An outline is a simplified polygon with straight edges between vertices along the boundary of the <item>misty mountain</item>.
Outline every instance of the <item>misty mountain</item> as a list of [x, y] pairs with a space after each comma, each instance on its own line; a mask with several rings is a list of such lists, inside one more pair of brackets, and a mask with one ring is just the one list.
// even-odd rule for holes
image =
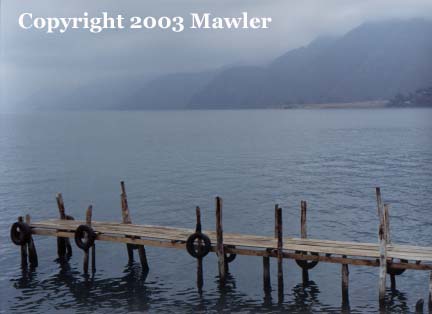
[[313, 42], [308, 46], [293, 50], [276, 59], [265, 67], [237, 67], [226, 70], [217, 75], [205, 88], [198, 90], [187, 105], [192, 108], [224, 108], [229, 107], [242, 108], [274, 107], [292, 104], [337, 102], [350, 102], [388, 99], [397, 94], [432, 85], [432, 22], [423, 20], [411, 20], [409, 21], [392, 21], [364, 24], [338, 39], [322, 38]]
[[43, 91], [31, 98], [30, 102], [37, 108], [86, 109], [181, 109], [189, 108], [202, 109], [287, 107], [302, 104], [357, 102], [390, 99], [398, 94], [404, 94], [432, 85], [432, 20], [416, 20], [396, 20], [364, 24], [337, 38], [318, 38], [307, 46], [292, 50], [273, 60], [264, 66], [229, 66], [213, 71], [194, 73], [176, 73], [151, 79], [144, 77], [113, 78], [70, 88], [67, 92]]
[[156, 109], [160, 110], [171, 109], [184, 109], [197, 91], [203, 89], [213, 78], [218, 72], [214, 71], [212, 72], [188, 73], [181, 73], [163, 76], [151, 81], [144, 85], [144, 87], [138, 90], [132, 95], [128, 99], [127, 103], [121, 109]]
[[126, 77], [116, 78], [112, 77], [98, 80], [97, 82], [76, 82], [76, 84], [68, 86], [68, 89], [57, 88], [53, 88], [49, 90], [41, 90], [33, 94], [28, 100], [24, 102], [23, 106], [31, 110], [114, 110], [126, 108], [132, 105], [128, 102], [134, 102], [131, 96], [131, 91], [136, 91], [141, 90], [143, 86], [150, 80], [143, 76], [130, 76]]

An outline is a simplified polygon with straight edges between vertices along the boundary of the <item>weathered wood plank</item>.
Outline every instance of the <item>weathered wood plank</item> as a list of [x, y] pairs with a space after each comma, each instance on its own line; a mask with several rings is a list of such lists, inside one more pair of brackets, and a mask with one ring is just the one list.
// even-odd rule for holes
[[[356, 258], [346, 258], [334, 256], [318, 256], [297, 254], [288, 252], [283, 252], [283, 258], [326, 262], [328, 263], [347, 264], [359, 266], [364, 266], [379, 267], [379, 263], [376, 259]], [[98, 234], [96, 238], [99, 241], [104, 241], [122, 243], [127, 243], [141, 245], [146, 245], [158, 247], [172, 248], [185, 250], [185, 241], [172, 241], [157, 239], [148, 239], [144, 238], [138, 239], [126, 238], [112, 235], [102, 234]], [[277, 257], [277, 253], [273, 250], [265, 250], [258, 248], [254, 249], [237, 247], [235, 248], [225, 248], [225, 253], [234, 253], [239, 255], [254, 256], [262, 256]], [[59, 231], [51, 229], [37, 228], [33, 228], [31, 232], [35, 235], [46, 236], [65, 237], [72, 238], [74, 237], [74, 233], [70, 231]], [[428, 270], [432, 270], [432, 264], [400, 263], [392, 263], [392, 267], [396, 269]], [[211, 248], [212, 253], [216, 251], [215, 246]]]
[[[283, 250], [315, 252], [325, 254], [330, 254], [379, 258], [379, 245], [363, 245], [360, 243], [358, 247], [351, 245], [352, 242], [336, 241], [331, 241], [320, 246], [321, 240], [288, 238], [283, 238]], [[144, 225], [142, 226], [136, 225], [131, 229], [129, 224], [128, 226], [117, 223], [110, 223], [92, 222], [92, 226], [97, 232], [105, 234], [139, 236], [158, 239], [175, 240], [181, 241], [186, 240], [188, 236], [195, 231], [191, 229], [153, 226]], [[387, 256], [390, 258], [413, 260], [418, 260], [428, 262], [432, 262], [432, 253], [430, 248], [413, 246], [399, 245], [387, 245]], [[224, 233], [224, 244], [229, 245], [242, 246], [256, 248], [277, 248], [277, 241], [272, 237]], [[63, 220], [49, 220], [51, 221], [34, 222], [30, 225], [34, 228], [39, 228], [56, 229], [68, 231], [74, 231], [79, 225], [85, 223], [81, 221]], [[212, 240], [216, 242], [216, 233], [213, 231], [204, 231]]]

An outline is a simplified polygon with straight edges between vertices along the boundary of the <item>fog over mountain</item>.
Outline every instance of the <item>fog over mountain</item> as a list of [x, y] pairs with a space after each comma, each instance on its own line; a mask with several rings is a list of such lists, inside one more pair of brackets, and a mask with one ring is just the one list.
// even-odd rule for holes
[[277, 107], [298, 104], [341, 102], [353, 102], [388, 99], [399, 93], [405, 93], [420, 88], [432, 85], [432, 21], [417, 19], [407, 21], [395, 20], [384, 22], [368, 23], [356, 28], [339, 38], [318, 38], [307, 46], [290, 51], [276, 59], [266, 66], [240, 66], [228, 68], [217, 73], [181, 74], [170, 75], [149, 82], [127, 102], [135, 109], [222, 108], [256, 108]]
[[308, 45], [287, 52], [264, 65], [243, 65], [220, 68], [212, 71], [168, 74], [152, 79], [135, 76], [120, 81], [113, 79], [74, 88], [62, 93], [50, 93], [46, 91], [33, 95], [31, 101], [33, 108], [82, 109], [175, 109], [272, 108], [303, 104], [368, 101], [389, 99], [399, 93], [406, 93], [432, 85], [432, 20], [416, 19], [398, 20], [365, 23], [340, 37], [319, 37]]

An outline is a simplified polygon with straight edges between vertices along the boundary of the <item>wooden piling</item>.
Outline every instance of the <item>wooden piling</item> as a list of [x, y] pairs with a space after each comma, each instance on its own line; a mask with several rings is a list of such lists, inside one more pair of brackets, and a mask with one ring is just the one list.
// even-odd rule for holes
[[387, 244], [389, 244], [391, 243], [390, 226], [390, 220], [389, 211], [390, 205], [388, 204], [384, 204], [384, 214], [385, 228], [386, 240]]
[[[341, 283], [342, 291], [342, 305], [345, 309], [345, 307], [349, 306], [349, 271], [348, 264], [342, 264], [341, 268], [342, 278], [342, 285]], [[346, 258], [346, 255], [343, 255], [343, 258]]]
[[428, 307], [429, 313], [432, 313], [432, 270], [429, 275], [429, 290], [428, 303]]
[[123, 223], [126, 224], [131, 224], [132, 222], [130, 216], [130, 214], [128, 204], [126, 191], [125, 186], [124, 180], [120, 182], [121, 186], [121, 193], [122, 211], [122, 215]]
[[[132, 222], [130, 217], [128, 205], [127, 198], [124, 181], [121, 181], [121, 200], [122, 218], [122, 222], [125, 224], [131, 224]], [[126, 244], [128, 255], [129, 262], [133, 262], [133, 245], [129, 244]]]
[[380, 258], [379, 259], [380, 266], [379, 267], [379, 302], [381, 307], [383, 307], [385, 303], [386, 278], [387, 268], [387, 254], [386, 245], [387, 247], [386, 239], [387, 235], [386, 234], [386, 223], [385, 218], [384, 207], [381, 195], [380, 187], [376, 187], [376, 194], [378, 210], [380, 220], [379, 229]]
[[393, 292], [396, 291], [396, 276], [394, 274], [390, 274], [390, 277], [391, 289]]
[[[384, 204], [384, 211], [383, 216], [384, 214], [385, 228], [385, 233], [386, 243], [389, 244], [391, 243], [390, 224], [390, 220], [389, 211], [390, 205], [388, 204]], [[396, 291], [396, 275], [392, 273], [390, 275], [391, 289], [392, 291]]]
[[[301, 203], [301, 238], [306, 240], [307, 236], [307, 202], [302, 200]], [[309, 281], [309, 273], [307, 268], [302, 268], [302, 281], [304, 285], [308, 283]]]
[[[28, 248], [28, 257], [30, 264], [31, 267], [34, 268], [38, 266], [38, 258], [36, 248], [32, 236], [30, 236], [29, 242], [27, 246]], [[31, 224], [31, 219], [30, 215], [27, 214], [25, 217], [26, 224], [29, 225]]]
[[419, 299], [416, 303], [415, 308], [415, 312], [416, 314], [419, 313], [417, 314], [423, 313], [424, 305], [424, 301], [423, 299]]
[[[85, 274], [88, 274], [89, 260], [89, 248], [88, 250], [84, 250], [84, 256], [83, 269]], [[92, 213], [92, 205], [90, 205], [87, 210], [86, 213], [86, 225], [90, 227], [91, 227]], [[92, 263], [93, 265], [93, 262]]]
[[[91, 248], [91, 265], [92, 273], [95, 273], [96, 271], [96, 247], [94, 242]], [[90, 227], [91, 227], [92, 213], [92, 205], [90, 205], [86, 213], [86, 224]]]
[[[128, 205], [127, 195], [126, 192], [124, 180], [120, 182], [121, 186], [121, 196], [122, 218], [122, 222], [125, 224], [131, 224], [132, 222]], [[142, 267], [143, 271], [147, 272], [149, 271], [149, 267], [145, 249], [146, 248], [142, 245], [137, 245], [135, 246], [138, 250], [138, 253]], [[133, 262], [133, 251], [134, 245], [128, 244], [126, 245], [127, 249], [129, 262]]]
[[307, 205], [306, 201], [301, 200], [301, 237], [302, 239], [306, 239], [307, 237], [307, 226], [306, 222], [307, 214]]
[[264, 256], [263, 259], [263, 281], [264, 291], [267, 293], [271, 291], [271, 287], [270, 270], [270, 259], [268, 256]]
[[[20, 246], [21, 250], [21, 266], [22, 268], [26, 268], [28, 264], [27, 261], [28, 258], [27, 253], [27, 243], [24, 244]], [[18, 222], [24, 223], [23, 218], [22, 216], [21, 216], [18, 217]]]
[[92, 273], [95, 273], [96, 271], [96, 254], [95, 249], [96, 251], [95, 245], [94, 243], [91, 249], [92, 253], [91, 258], [92, 269]]
[[[278, 212], [279, 204], [275, 204], [274, 213], [275, 211], [275, 219], [274, 236], [277, 240], [278, 236]], [[268, 265], [268, 271], [267, 269], [268, 275], [268, 279], [265, 279], [265, 285], [268, 281], [268, 287], [269, 291], [271, 290], [270, 277], [270, 260], [266, 261], [263, 261], [264, 265]], [[264, 267], [264, 271], [266, 272], [266, 270]], [[266, 285], [263, 286], [266, 287]], [[266, 258], [265, 256], [264, 258]]]
[[138, 253], [141, 265], [142, 265], [142, 269], [144, 272], [148, 272], [149, 270], [148, 262], [146, 254], [145, 248], [143, 245], [139, 245], [138, 248]]
[[[202, 291], [203, 283], [203, 261], [202, 257], [198, 257], [200, 258], [197, 258], [197, 286], [198, 290], [201, 294]], [[200, 209], [197, 205], [196, 210], [196, 232], [200, 232], [202, 231], [201, 224], [201, 214]], [[197, 247], [198, 253], [201, 249], [202, 245], [202, 242], [199, 238], [198, 243], [198, 249]]]
[[279, 206], [276, 209], [276, 223], [277, 245], [277, 263], [278, 285], [278, 298], [279, 302], [283, 302], [284, 289], [283, 272], [283, 235], [282, 214], [282, 210]]
[[58, 209], [59, 209], [60, 219], [64, 220], [65, 218], [66, 220], [65, 208], [63, 198], [61, 193], [57, 193], [56, 198]]
[[218, 265], [220, 284], [223, 285], [225, 284], [226, 273], [225, 256], [223, 241], [223, 235], [222, 212], [222, 200], [223, 199], [218, 196], [216, 198], [216, 228], [217, 246], [216, 251], [218, 259]]
[[[62, 260], [65, 256], [70, 257], [72, 256], [72, 246], [71, 246], [69, 238], [57, 238], [57, 245], [58, 257]], [[62, 195], [61, 193], [57, 193], [56, 198], [58, 208], [60, 216], [60, 219], [64, 220], [68, 219], [65, 211], [65, 207]]]

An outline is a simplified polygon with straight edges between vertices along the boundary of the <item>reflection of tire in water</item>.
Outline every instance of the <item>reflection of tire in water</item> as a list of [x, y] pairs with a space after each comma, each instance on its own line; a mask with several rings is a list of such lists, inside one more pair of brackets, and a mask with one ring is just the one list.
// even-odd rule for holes
[[[211, 242], [208, 236], [199, 232], [195, 232], [195, 233], [189, 236], [186, 242], [186, 248], [189, 254], [194, 257], [197, 258], [202, 258], [206, 256], [210, 251], [211, 247]], [[196, 245], [195, 241], [199, 240], [197, 241], [201, 240], [202, 245], [200, 246]]]

